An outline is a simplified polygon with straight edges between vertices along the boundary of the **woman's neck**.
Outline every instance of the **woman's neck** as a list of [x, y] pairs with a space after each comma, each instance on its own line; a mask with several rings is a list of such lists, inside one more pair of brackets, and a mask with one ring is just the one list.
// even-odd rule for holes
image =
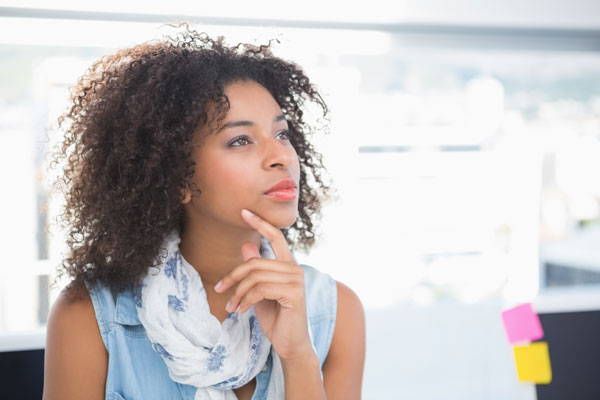
[[181, 233], [179, 247], [183, 258], [199, 273], [204, 285], [212, 287], [228, 273], [244, 261], [241, 248], [244, 242], [253, 242], [260, 251], [261, 235], [252, 229], [240, 229], [235, 227], [229, 228], [222, 225], [213, 225], [209, 222], [203, 220], [202, 224], [187, 224]]

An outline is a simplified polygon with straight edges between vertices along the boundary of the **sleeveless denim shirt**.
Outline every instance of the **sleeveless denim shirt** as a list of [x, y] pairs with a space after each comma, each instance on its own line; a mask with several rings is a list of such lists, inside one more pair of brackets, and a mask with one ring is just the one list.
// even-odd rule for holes
[[[197, 387], [179, 383], [172, 380], [169, 375], [167, 366], [162, 359], [153, 349], [139, 318], [131, 289], [114, 294], [109, 288], [100, 284], [92, 286], [85, 282], [90, 294], [102, 339], [108, 352], [108, 367], [105, 390], [107, 400], [135, 400], [170, 399], [194, 400]], [[307, 265], [299, 264], [304, 269], [307, 313], [308, 321], [312, 330], [314, 346], [322, 368], [330, 347], [335, 324], [337, 308], [337, 288], [335, 280], [327, 274]], [[256, 388], [251, 400], [266, 400], [268, 386], [272, 368], [272, 358], [270, 354], [266, 364], [256, 378]]]

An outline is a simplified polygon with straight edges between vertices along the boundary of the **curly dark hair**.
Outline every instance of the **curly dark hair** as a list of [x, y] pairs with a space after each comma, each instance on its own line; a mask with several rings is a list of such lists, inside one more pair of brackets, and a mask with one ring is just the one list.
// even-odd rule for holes
[[[183, 188], [193, 188], [194, 164], [192, 134], [199, 124], [208, 124], [211, 134], [224, 118], [229, 108], [229, 101], [223, 92], [230, 83], [248, 80], [254, 81], [265, 87], [279, 104], [289, 124], [290, 140], [300, 159], [299, 218], [282, 232], [291, 248], [309, 249], [315, 242], [315, 223], [324, 200], [329, 199], [331, 187], [323, 182], [320, 172], [323, 167], [322, 158], [306, 137], [323, 128], [327, 134], [328, 109], [325, 102], [299, 66], [274, 56], [271, 51], [272, 40], [266, 45], [239, 44], [231, 47], [224, 44], [223, 36], [213, 40], [205, 33], [191, 29], [186, 23], [175, 34], [118, 51], [93, 63], [79, 79], [71, 91], [71, 105], [58, 120], [58, 127], [64, 130], [65, 136], [54, 153], [51, 165], [64, 161], [63, 170], [53, 185], [66, 193], [66, 202], [58, 217], [67, 231], [69, 254], [58, 268], [57, 279], [66, 273], [75, 282], [103, 283], [113, 289], [122, 290], [142, 278], [150, 267], [159, 266], [162, 242], [172, 229], [183, 227]], [[303, 116], [306, 104], [312, 104], [322, 111], [321, 126], [317, 129], [306, 122]], [[215, 106], [210, 118], [207, 114], [207, 104]]]

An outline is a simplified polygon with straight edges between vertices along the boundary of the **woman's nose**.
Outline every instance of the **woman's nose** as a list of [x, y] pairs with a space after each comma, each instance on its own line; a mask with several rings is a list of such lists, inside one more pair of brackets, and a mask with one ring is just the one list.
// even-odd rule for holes
[[295, 153], [293, 148], [290, 143], [276, 138], [267, 140], [264, 163], [266, 168], [270, 168], [274, 166], [279, 165], [286, 166], [290, 164], [293, 159]]

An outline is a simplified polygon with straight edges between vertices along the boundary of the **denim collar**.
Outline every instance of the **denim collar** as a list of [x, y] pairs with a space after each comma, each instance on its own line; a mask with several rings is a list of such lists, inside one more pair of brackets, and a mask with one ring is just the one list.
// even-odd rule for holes
[[141, 321], [139, 319], [136, 307], [132, 289], [128, 289], [121, 292], [117, 295], [116, 306], [115, 318], [115, 322], [126, 325], [141, 325]]

